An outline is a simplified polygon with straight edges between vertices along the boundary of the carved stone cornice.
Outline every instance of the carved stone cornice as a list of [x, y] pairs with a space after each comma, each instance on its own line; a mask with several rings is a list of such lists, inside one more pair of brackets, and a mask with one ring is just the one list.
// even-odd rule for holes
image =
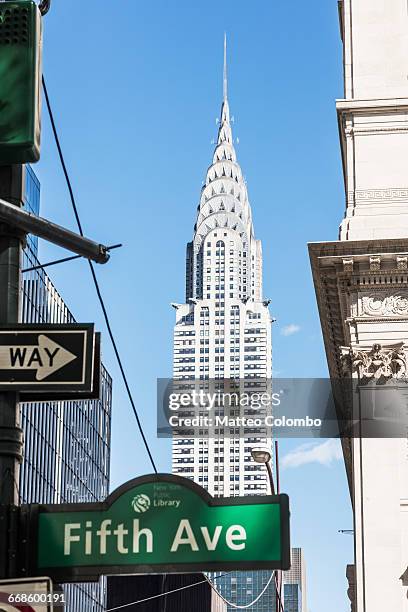
[[408, 98], [395, 98], [370, 99], [336, 99], [336, 108], [339, 114], [349, 113], [350, 114], [366, 114], [368, 111], [374, 113], [389, 112], [390, 110], [398, 112], [403, 114], [408, 111]]
[[[405, 299], [408, 283], [408, 273], [405, 267], [408, 254], [408, 238], [329, 242], [309, 244], [309, 251], [313, 277], [330, 376], [333, 381], [344, 378], [344, 364], [340, 347], [351, 347], [352, 343], [351, 333], [356, 337], [353, 328], [353, 320], [360, 316], [371, 324], [377, 321], [390, 321], [396, 318], [400, 321], [405, 317]], [[375, 355], [360, 355], [361, 364], [355, 363], [355, 367], [372, 375], [370, 379], [376, 381], [375, 375], [380, 376], [387, 380], [386, 376], [403, 376], [406, 370], [406, 357], [400, 352], [402, 345], [398, 347], [383, 346], [380, 350], [386, 351], [377, 368]], [[379, 293], [384, 297], [393, 297], [393, 300], [378, 304], [372, 301], [367, 303], [368, 309], [365, 314], [358, 314], [358, 307], [363, 303], [358, 297], [364, 295], [373, 296]], [[338, 417], [343, 423], [351, 418], [352, 408], [348, 396], [335, 403]], [[350, 441], [343, 438], [342, 445], [350, 489], [352, 474], [352, 451]], [[381, 257], [381, 270], [370, 270], [370, 261], [371, 257]], [[367, 348], [353, 345], [353, 349], [370, 352], [373, 346]], [[375, 311], [378, 305], [381, 314], [368, 314]], [[386, 315], [382, 314], [384, 307], [390, 314]], [[348, 271], [344, 270], [345, 261]], [[399, 314], [392, 314], [393, 310]], [[371, 360], [368, 365], [367, 358]]]
[[[347, 323], [350, 324], [363, 323], [368, 321], [368, 317], [360, 316], [351, 317], [347, 319]], [[408, 316], [400, 317], [402, 316], [387, 316], [386, 321], [390, 323], [395, 322], [401, 322], [401, 320], [406, 321], [408, 320]], [[374, 316], [369, 318], [370, 323], [381, 323], [385, 320], [384, 316]]]
[[408, 132], [408, 126], [402, 126], [396, 125], [388, 127], [383, 127], [378, 125], [371, 127], [354, 127], [350, 130], [352, 135], [367, 136], [386, 133], [393, 134], [399, 134]]

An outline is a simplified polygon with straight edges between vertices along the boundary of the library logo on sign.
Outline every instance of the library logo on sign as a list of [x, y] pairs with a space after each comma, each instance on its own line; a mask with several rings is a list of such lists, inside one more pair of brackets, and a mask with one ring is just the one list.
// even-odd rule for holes
[[132, 503], [132, 507], [135, 512], [139, 513], [143, 513], [149, 510], [151, 503], [150, 499], [147, 495], [143, 494], [138, 494], [133, 498]]

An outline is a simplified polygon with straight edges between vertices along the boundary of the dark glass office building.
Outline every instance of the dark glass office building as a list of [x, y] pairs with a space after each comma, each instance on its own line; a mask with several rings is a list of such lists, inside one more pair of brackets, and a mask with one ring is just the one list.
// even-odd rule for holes
[[302, 612], [302, 593], [299, 584], [292, 583], [294, 584], [283, 584], [284, 594], [284, 612]]
[[297, 547], [291, 549], [291, 568], [283, 573], [284, 612], [307, 612], [306, 564], [302, 548]]
[[[263, 592], [271, 577], [272, 571], [252, 571], [244, 572], [232, 572], [221, 574], [211, 574], [212, 580], [221, 594], [230, 602], [235, 605], [244, 606], [253, 602]], [[272, 579], [262, 596], [250, 607], [251, 611], [256, 612], [274, 612], [276, 608], [276, 598], [275, 583]], [[236, 612], [235, 606], [227, 606], [227, 612]]]
[[[107, 371], [102, 367], [100, 400], [89, 401], [34, 402], [21, 405], [21, 422], [24, 433], [24, 458], [20, 475], [20, 503], [55, 503], [95, 501], [103, 500], [108, 494], [109, 482], [110, 436], [112, 399], [112, 381]], [[23, 273], [22, 290], [22, 321], [29, 323], [73, 323], [75, 318], [43, 269]], [[103, 612], [105, 608], [105, 584], [102, 580], [100, 584], [77, 584], [64, 587], [68, 612]], [[34, 214], [39, 214], [40, 196], [40, 184], [31, 168], [26, 166], [24, 207]], [[37, 264], [37, 239], [29, 235], [23, 255], [23, 270]]]
[[171, 574], [163, 575], [157, 574], [140, 576], [108, 576], [107, 581], [107, 609], [122, 609], [126, 612], [227, 612], [227, 606], [222, 599], [204, 578], [203, 574], [192, 574]]

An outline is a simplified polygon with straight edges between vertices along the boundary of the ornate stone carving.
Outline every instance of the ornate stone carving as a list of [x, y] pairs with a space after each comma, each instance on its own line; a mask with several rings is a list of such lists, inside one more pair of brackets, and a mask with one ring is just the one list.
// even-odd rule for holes
[[346, 570], [346, 577], [348, 581], [348, 587], [347, 594], [351, 603], [350, 612], [356, 612], [356, 590], [355, 569], [355, 565], [347, 565]]
[[352, 273], [353, 272], [354, 262], [352, 258], [348, 259], [343, 259], [343, 268], [344, 272], [348, 273]]
[[352, 126], [351, 125], [347, 125], [344, 129], [344, 132], [347, 138], [352, 138], [353, 134], [354, 134], [354, 130]]
[[367, 296], [362, 296], [361, 308], [362, 310], [361, 314], [371, 316], [383, 316], [388, 308], [389, 297], [385, 296], [380, 293], [374, 293]]
[[344, 374], [349, 375], [357, 371], [360, 380], [378, 379], [401, 379], [406, 377], [407, 369], [407, 363], [403, 342], [396, 345], [385, 347], [379, 344], [374, 344], [371, 348], [341, 347], [341, 360]]
[[390, 301], [391, 301], [390, 307], [392, 312], [398, 315], [404, 315], [408, 314], [408, 293], [403, 295], [397, 295], [392, 297]]
[[386, 295], [380, 292], [373, 293], [366, 295], [362, 295], [361, 302], [360, 314], [364, 316], [408, 316], [408, 291], [400, 291], [392, 295]]
[[370, 257], [370, 270], [373, 271], [379, 271], [381, 268], [381, 258], [379, 257]]
[[408, 257], [406, 256], [397, 256], [396, 260], [397, 262], [397, 269], [400, 270], [407, 270], [408, 268]]

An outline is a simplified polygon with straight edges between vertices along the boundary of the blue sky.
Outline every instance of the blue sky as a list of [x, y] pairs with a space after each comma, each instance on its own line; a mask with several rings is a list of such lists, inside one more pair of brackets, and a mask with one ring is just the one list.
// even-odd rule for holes
[[[124, 242], [107, 265], [98, 267], [98, 275], [131, 384], [157, 462], [161, 471], [170, 471], [170, 442], [155, 438], [155, 380], [171, 373], [172, 329], [174, 318], [171, 301], [182, 301], [184, 294], [185, 243], [191, 239], [201, 184], [210, 161], [222, 94], [222, 51], [224, 30], [228, 36], [230, 106], [235, 117], [234, 136], [240, 139], [235, 148], [248, 185], [257, 237], [263, 240], [265, 295], [272, 299], [274, 371], [281, 377], [318, 377], [328, 375], [306, 246], [309, 241], [335, 240], [344, 209], [344, 195], [334, 99], [342, 96], [342, 71], [336, 0], [300, 2], [186, 1], [89, 0], [80, 4], [54, 1], [44, 26], [44, 70], [85, 233], [106, 244]], [[314, 449], [303, 440], [281, 442], [282, 487], [291, 497], [293, 545], [303, 546], [308, 564], [309, 612], [347, 609], [345, 566], [352, 561], [352, 538], [337, 533], [352, 526], [349, 497], [338, 449], [331, 441]], [[112, 458], [112, 487], [150, 470], [105, 332], [103, 345], [104, 359], [114, 379]], [[76, 228], [47, 118], [44, 111], [42, 159], [35, 169], [42, 183], [42, 215], [69, 227]], [[81, 261], [51, 269], [49, 273], [79, 321], [95, 321], [99, 329], [105, 331], [86, 263]], [[41, 261], [57, 257], [62, 252], [50, 245], [40, 244]]]

